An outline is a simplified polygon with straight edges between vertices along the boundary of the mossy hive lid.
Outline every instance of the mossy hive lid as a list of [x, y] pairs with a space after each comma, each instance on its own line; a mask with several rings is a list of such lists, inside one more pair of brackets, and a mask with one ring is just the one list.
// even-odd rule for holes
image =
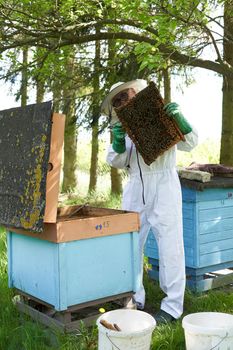
[[43, 229], [43, 220], [45, 208], [46, 184], [46, 180], [50, 149], [51, 128], [52, 122], [52, 102], [50, 101], [45, 103], [28, 105], [28, 106], [0, 111], [0, 215], [0, 225], [28, 230], [35, 232], [41, 232]]

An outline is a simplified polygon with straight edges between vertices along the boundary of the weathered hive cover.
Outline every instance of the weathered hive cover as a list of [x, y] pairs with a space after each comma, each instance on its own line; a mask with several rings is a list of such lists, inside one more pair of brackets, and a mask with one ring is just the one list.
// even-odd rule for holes
[[46, 179], [49, 158], [52, 117], [52, 102], [45, 102], [45, 103], [29, 105], [25, 107], [11, 109], [0, 111], [0, 224], [9, 227], [21, 228], [35, 232], [41, 232], [43, 229], [43, 219], [45, 207]]
[[118, 117], [129, 136], [132, 140], [147, 165], [150, 165], [158, 156], [162, 154], [168, 149], [180, 141], [184, 139], [174, 120], [167, 115], [163, 109], [164, 103], [159, 91], [154, 83], [150, 82], [148, 86], [140, 92], [125, 105], [115, 109]]

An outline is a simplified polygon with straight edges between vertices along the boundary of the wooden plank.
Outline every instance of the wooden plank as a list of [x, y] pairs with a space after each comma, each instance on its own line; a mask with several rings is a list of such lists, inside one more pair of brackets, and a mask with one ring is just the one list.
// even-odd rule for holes
[[200, 253], [201, 255], [208, 254], [212, 253], [217, 252], [221, 255], [223, 251], [231, 249], [233, 256], [233, 238], [229, 239], [228, 239], [212, 242], [210, 242], [200, 245]]
[[50, 304], [45, 302], [44, 301], [26, 293], [23, 291], [16, 288], [15, 289], [16, 293], [21, 297], [29, 301], [30, 300], [32, 300], [39, 304], [40, 304], [47, 307], [48, 308], [49, 308], [53, 309], [53, 305]]
[[190, 203], [184, 202], [182, 210], [183, 215], [183, 219], [184, 218], [188, 220], [192, 220], [194, 219], [194, 215], [195, 205], [194, 203]]
[[[127, 298], [131, 298], [133, 294], [133, 292], [125, 292], [127, 293], [122, 293], [98, 299], [74, 305], [71, 306], [67, 308], [68, 309], [59, 313], [69, 312], [67, 313], [69, 313], [78, 311], [86, 308], [91, 307], [98, 305], [104, 304], [109, 302], [113, 302], [117, 300], [121, 300]], [[16, 288], [15, 289], [16, 291], [19, 296], [29, 301], [32, 300], [36, 302], [36, 303], [44, 306], [57, 312], [51, 304], [47, 303], [42, 300], [35, 297]]]
[[45, 314], [22, 302], [17, 300], [15, 303], [15, 304], [17, 308], [20, 312], [25, 314], [29, 316], [34, 320], [44, 325], [54, 329], [57, 330], [64, 332], [65, 328], [63, 323]]
[[[187, 187], [182, 186], [182, 198], [185, 203], [190, 203], [191, 201], [191, 203], [196, 201], [197, 194], [196, 190], [187, 188]], [[182, 180], [181, 178], [180, 180]]]
[[70, 323], [71, 323], [71, 321], [72, 317], [71, 312], [58, 312], [54, 314], [54, 318], [63, 324], [66, 325]]
[[232, 261], [232, 257], [233, 255], [232, 249], [228, 249], [230, 250], [218, 251], [214, 252], [210, 254], [208, 254], [200, 255], [200, 262], [199, 267], [203, 267], [215, 265], [227, 262]]
[[[45, 304], [37, 303], [37, 299], [29, 296], [24, 293], [20, 293], [21, 301], [17, 295], [14, 299], [14, 302], [17, 308], [20, 312], [25, 314], [29, 316], [34, 320], [46, 326], [62, 332], [66, 332], [69, 333], [75, 331], [79, 328], [84, 324], [86, 327], [93, 326], [100, 315], [99, 311], [90, 307], [103, 305], [108, 302], [114, 302], [128, 299], [132, 297], [133, 293], [124, 293], [111, 297], [101, 299], [71, 307], [65, 311], [58, 312], [53, 308], [47, 308], [42, 311], [41, 307]], [[28, 302], [32, 302], [30, 301], [35, 301], [35, 305], [29, 305]], [[125, 303], [122, 303], [121, 306], [125, 308]]]
[[190, 189], [194, 189], [198, 191], [203, 191], [204, 189], [213, 188], [217, 188], [215, 189], [222, 188], [232, 188], [233, 186], [233, 180], [232, 178], [222, 177], [212, 177], [211, 181], [206, 183], [201, 183], [196, 181], [185, 179], [180, 179], [181, 184], [186, 188]]
[[[54, 318], [42, 312], [35, 309], [29, 305], [26, 304], [18, 300], [18, 301], [15, 302], [16, 307], [18, 311], [30, 317], [37, 322], [43, 324], [43, 325], [64, 333], [65, 332], [69, 333], [75, 331], [79, 328], [84, 324], [87, 327], [94, 325], [95, 322], [100, 315], [100, 313], [78, 320], [72, 322], [68, 322], [66, 321], [71, 319], [71, 315], [69, 313], [68, 317], [68, 319], [66, 314], [62, 315], [58, 315]], [[61, 321], [62, 319], [64, 322]], [[59, 319], [60, 316], [60, 320]]]
[[203, 210], [210, 209], [222, 209], [224, 206], [224, 208], [231, 207], [233, 206], [233, 199], [231, 198], [219, 198], [218, 200], [204, 201], [199, 203], [199, 209]]
[[222, 207], [221, 210], [218, 208], [217, 209], [213, 208], [199, 211], [199, 218], [200, 222], [205, 222], [220, 219], [221, 217], [221, 220], [225, 218], [232, 218], [233, 216], [233, 208], [231, 207]]
[[[215, 188], [206, 189], [205, 191], [201, 192], [197, 192], [197, 201], [200, 202], [208, 201], [221, 200], [225, 200], [229, 198], [232, 198], [232, 192], [233, 188], [232, 187], [230, 188]], [[232, 178], [231, 182], [233, 180]]]
[[96, 322], [96, 321], [100, 315], [100, 313], [97, 314], [92, 316], [86, 317], [80, 320], [73, 321], [69, 323], [64, 326], [67, 333], [75, 332], [83, 326], [83, 323], [86, 327], [90, 327], [93, 326]]
[[45, 240], [51, 242], [57, 243], [57, 228], [55, 223], [46, 223], [45, 225], [44, 223], [44, 228], [43, 232], [39, 234], [28, 231], [25, 230], [12, 228], [10, 231], [15, 233], [24, 235], [29, 237], [36, 238], [41, 240]]
[[[186, 284], [188, 288], [195, 292], [201, 292], [217, 288], [233, 283], [233, 273], [231, 269], [228, 269], [230, 273], [222, 274], [218, 271], [209, 273], [203, 273], [202, 269], [190, 269], [186, 269], [187, 278], [186, 280]], [[149, 263], [152, 264], [152, 269], [148, 271], [149, 277], [155, 280], [159, 281], [159, 266], [155, 265], [157, 260], [149, 259]]]
[[106, 236], [131, 232], [139, 232], [139, 218], [138, 213], [126, 213], [124, 214], [106, 216], [92, 217], [77, 220], [61, 221], [57, 223], [57, 242], [61, 243], [64, 242], [93, 238]]
[[184, 239], [184, 245], [187, 249], [188, 248], [192, 249], [193, 252], [193, 247], [194, 241], [193, 243], [193, 238], [192, 238], [185, 236]]
[[[204, 235], [205, 234], [219, 232], [220, 236], [221, 235], [223, 231], [230, 230], [232, 230], [233, 226], [233, 218], [224, 218], [226, 219], [221, 218], [221, 221], [218, 217], [217, 219], [211, 221], [203, 222], [199, 224], [199, 229], [200, 235]], [[233, 212], [233, 207], [232, 210]]]
[[93, 207], [88, 205], [89, 204], [85, 204], [83, 205], [66, 206], [58, 208], [58, 219], [60, 222], [64, 218], [68, 216], [69, 217], [77, 218], [80, 216], [97, 217], [107, 215], [123, 214], [128, 212], [122, 210], [106, 208]]
[[134, 292], [126, 292], [128, 293], [123, 293], [112, 296], [107, 297], [98, 299], [91, 301], [90, 301], [69, 307], [68, 308], [67, 310], [71, 311], [75, 311], [83, 309], [87, 307], [89, 307], [97, 305], [106, 303], [111, 301], [115, 301], [121, 299], [123, 299], [128, 297], [132, 297], [133, 293]]
[[207, 266], [199, 268], [194, 268], [186, 267], [186, 270], [187, 274], [196, 275], [203, 275], [210, 272], [215, 272], [224, 269], [231, 269], [231, 268], [233, 265], [233, 261], [229, 261], [224, 263], [208, 266]]
[[192, 290], [196, 292], [203, 292], [212, 289], [218, 288], [232, 283], [233, 281], [233, 273], [230, 274], [226, 276], [212, 277], [207, 278], [197, 281], [191, 280], [187, 280], [187, 286]]
[[57, 218], [58, 197], [59, 193], [60, 176], [62, 156], [63, 145], [64, 139], [65, 119], [65, 115], [56, 113], [53, 113], [53, 122], [51, 135], [50, 154], [49, 163], [52, 164], [52, 169], [48, 172], [47, 176], [46, 187], [46, 205], [45, 209], [44, 222], [49, 223], [55, 223]]
[[231, 230], [225, 230], [218, 232], [210, 233], [203, 235], [205, 234], [200, 235], [200, 244], [202, 244], [206, 243], [219, 241], [223, 240], [230, 239], [233, 237], [233, 225]]
[[114, 212], [107, 213], [109, 209], [105, 209], [105, 213], [109, 214], [101, 217], [101, 208], [98, 208], [99, 216], [91, 217], [71, 218], [68, 220], [60, 220], [56, 223], [46, 223], [44, 226], [44, 231], [39, 234], [24, 230], [12, 229], [15, 233], [19, 233], [31, 237], [56, 243], [63, 243], [78, 240], [112, 235], [117, 234], [124, 234], [130, 232], [138, 232], [140, 227], [139, 222], [139, 213], [120, 211], [114, 210]]

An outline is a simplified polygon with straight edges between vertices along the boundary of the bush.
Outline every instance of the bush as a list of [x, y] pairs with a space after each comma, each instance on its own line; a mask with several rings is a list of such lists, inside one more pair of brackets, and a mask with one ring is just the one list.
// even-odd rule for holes
[[220, 142], [209, 139], [198, 145], [190, 152], [186, 152], [178, 151], [177, 154], [177, 166], [181, 166], [183, 167], [188, 166], [193, 162], [202, 163], [215, 163], [215, 164], [219, 163], [220, 151]]

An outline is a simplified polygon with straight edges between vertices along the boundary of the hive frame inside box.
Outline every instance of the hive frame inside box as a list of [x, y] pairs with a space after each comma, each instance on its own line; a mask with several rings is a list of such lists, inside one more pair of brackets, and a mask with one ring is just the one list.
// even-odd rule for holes
[[8, 243], [8, 269], [9, 287], [13, 287], [28, 297], [51, 306], [55, 311], [62, 312], [71, 308], [75, 309], [90, 302], [96, 304], [104, 300], [113, 300], [131, 295], [138, 289], [139, 283], [138, 274], [139, 270], [138, 241], [139, 219], [137, 213], [111, 209], [78, 206], [68, 207], [58, 209], [59, 184], [65, 121], [65, 115], [54, 114], [51, 138], [50, 162], [52, 166], [47, 176], [46, 197], [46, 204], [44, 220], [44, 231], [40, 234], [17, 229], [10, 230], [7, 235]]
[[[211, 182], [197, 185], [200, 188], [193, 188], [195, 181], [181, 179], [182, 185], [183, 218], [184, 234], [184, 240], [186, 267], [187, 285], [190, 289], [196, 292], [204, 291], [233, 283], [233, 217], [233, 180], [228, 178], [213, 178]], [[150, 277], [157, 280], [159, 279], [159, 259], [157, 245], [152, 233], [150, 233], [145, 248], [145, 254], [148, 258], [152, 268], [149, 273]], [[223, 187], [218, 188], [218, 184]]]

